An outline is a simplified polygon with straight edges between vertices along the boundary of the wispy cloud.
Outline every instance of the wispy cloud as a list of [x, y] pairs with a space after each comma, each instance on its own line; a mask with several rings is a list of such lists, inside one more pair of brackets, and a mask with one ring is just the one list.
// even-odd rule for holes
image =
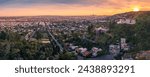
[[149, 7], [150, 0], [0, 0], [0, 15], [19, 15], [29, 15], [48, 14], [53, 15], [51, 14], [66, 15], [83, 15], [96, 14], [100, 15], [105, 14], [113, 14], [123, 12], [131, 11], [133, 7], [137, 6], [143, 10], [150, 10], [150, 5]]
[[0, 0], [0, 5], [1, 7], [6, 6], [13, 6], [20, 5], [24, 6], [35, 5], [41, 4], [46, 5], [55, 5], [59, 4], [70, 5], [81, 5], [86, 6], [84, 5], [95, 6], [106, 6], [104, 5], [117, 7], [122, 6], [127, 6], [133, 4], [142, 3], [140, 2], [149, 3], [150, 1], [150, 0]]

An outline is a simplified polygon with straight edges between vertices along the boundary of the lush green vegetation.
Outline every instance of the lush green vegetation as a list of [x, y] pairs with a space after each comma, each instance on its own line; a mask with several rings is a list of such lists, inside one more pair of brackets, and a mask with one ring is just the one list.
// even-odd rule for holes
[[[58, 36], [57, 36], [58, 41], [63, 45], [65, 43], [72, 43], [80, 47], [83, 47], [88, 48], [89, 51], [92, 47], [95, 47], [102, 48], [104, 52], [102, 53], [98, 53], [100, 56], [103, 55], [107, 54], [109, 45], [112, 44], [118, 43], [121, 37], [122, 38], [126, 38], [127, 40], [127, 41], [131, 47], [131, 50], [127, 53], [131, 54], [135, 54], [139, 52], [140, 51], [150, 50], [150, 13], [142, 13], [144, 14], [139, 14], [136, 18], [137, 23], [133, 25], [121, 24], [117, 24], [114, 22], [110, 22], [108, 27], [109, 27], [110, 30], [106, 33], [101, 33], [100, 36], [96, 37], [95, 27], [99, 27], [101, 25], [99, 24], [98, 26], [92, 25], [90, 24], [85, 35], [84, 34], [84, 32], [71, 32], [68, 36], [67, 34], [63, 34], [63, 32], [58, 32], [62, 34]], [[60, 53], [59, 54], [56, 52], [58, 48], [52, 44], [42, 44], [38, 41], [31, 42], [27, 41], [24, 38], [24, 34], [26, 33], [19, 34], [21, 33], [15, 33], [7, 30], [5, 31], [1, 31], [0, 34], [0, 59], [16, 59], [35, 60], [41, 60], [50, 59], [50, 60], [54, 59], [58, 59], [65, 60], [76, 59], [76, 56], [72, 53], [68, 52]], [[34, 37], [38, 40], [42, 39], [43, 37], [48, 36], [46, 35], [44, 36], [42, 33], [37, 31]]]
[[[75, 59], [74, 56], [75, 58], [74, 54], [65, 52], [66, 53], [61, 53], [61, 55], [58, 55], [60, 54], [53, 52], [55, 51], [52, 45], [53, 44], [43, 44], [38, 41], [34, 41], [32, 42], [26, 41], [22, 35], [23, 34], [20, 34], [12, 32], [3, 31], [1, 32], [0, 33], [0, 59], [9, 60], [23, 60], [21, 59], [26, 60], [45, 60], [49, 59], [47, 60], [60, 59], [64, 59], [66, 60], [71, 59]], [[39, 32], [36, 33], [36, 37], [39, 41], [42, 37], [42, 34]]]
[[133, 47], [131, 51], [133, 51], [133, 53], [135, 53], [141, 51], [150, 50], [150, 13], [145, 13], [141, 14], [136, 17], [136, 21], [137, 21], [135, 25], [130, 25], [124, 24], [120, 25], [113, 23], [111, 23], [110, 28], [110, 33], [111, 33], [113, 37], [111, 39], [112, 41], [111, 42], [115, 43], [116, 41], [117, 40], [118, 40], [123, 37], [124, 38], [126, 38], [129, 44]]

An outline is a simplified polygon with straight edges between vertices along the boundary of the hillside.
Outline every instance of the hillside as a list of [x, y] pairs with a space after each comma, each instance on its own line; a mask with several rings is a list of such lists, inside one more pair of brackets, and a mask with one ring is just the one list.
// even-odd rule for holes
[[145, 51], [150, 50], [150, 11], [141, 11], [139, 12], [131, 12], [119, 14], [117, 14], [113, 16], [110, 17], [113, 19], [115, 19], [123, 17], [126, 18], [132, 18], [136, 19], [136, 24], [131, 25], [127, 24], [120, 24], [112, 23], [110, 26], [110, 32], [112, 33], [113, 37], [112, 39], [115, 39], [113, 40], [123, 37], [127, 39], [129, 43], [133, 45], [133, 47], [132, 51], [138, 52], [141, 51]]
[[117, 14], [113, 15], [109, 17], [108, 18], [108, 19], [113, 20], [115, 20], [119, 18], [126, 18], [135, 19], [139, 16], [146, 15], [150, 15], [150, 11], [141, 11], [137, 12], [129, 12]]

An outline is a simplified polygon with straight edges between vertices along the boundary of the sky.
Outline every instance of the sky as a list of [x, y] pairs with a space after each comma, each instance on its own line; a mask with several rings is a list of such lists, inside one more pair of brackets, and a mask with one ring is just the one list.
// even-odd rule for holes
[[150, 0], [0, 0], [0, 16], [28, 16], [45, 15], [60, 15], [64, 16], [87, 15], [112, 15], [114, 14], [126, 12], [133, 11], [134, 8], [138, 8], [142, 11], [149, 11], [150, 9]]

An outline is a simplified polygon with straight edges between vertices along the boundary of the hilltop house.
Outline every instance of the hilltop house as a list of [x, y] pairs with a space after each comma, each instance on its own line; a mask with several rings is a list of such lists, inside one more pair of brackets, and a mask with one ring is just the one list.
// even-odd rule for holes
[[132, 24], [130, 25], [135, 24], [136, 24], [136, 20], [134, 19], [127, 18], [129, 19], [125, 18], [119, 18], [121, 19], [117, 20], [117, 24]]

